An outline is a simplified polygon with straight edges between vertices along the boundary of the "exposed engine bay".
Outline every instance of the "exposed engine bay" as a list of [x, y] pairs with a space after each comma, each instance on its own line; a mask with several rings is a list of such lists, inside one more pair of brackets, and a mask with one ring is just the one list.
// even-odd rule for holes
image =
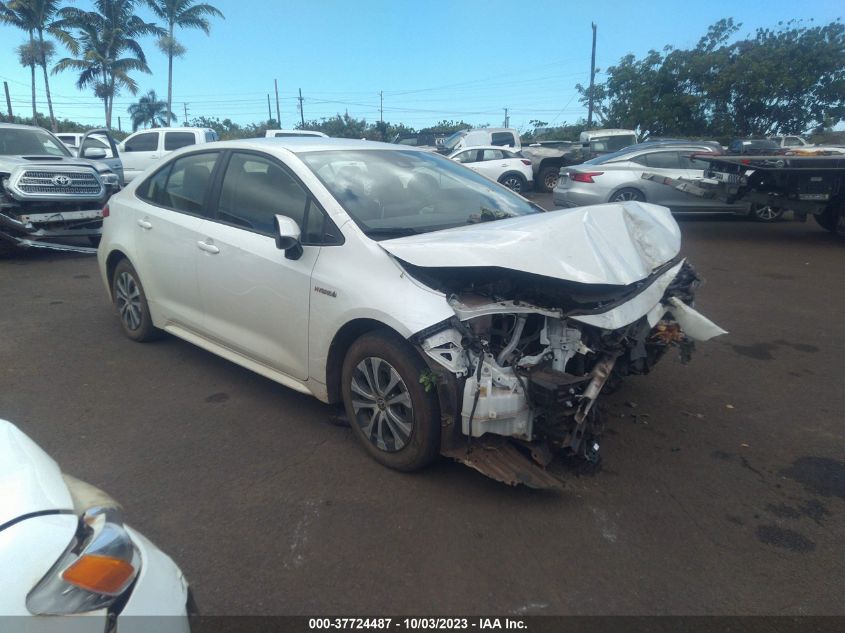
[[[505, 269], [426, 268], [403, 264], [415, 278], [445, 293], [457, 316], [432, 333], [432, 328], [416, 337], [423, 352], [458, 379], [458, 410], [456, 425], [466, 446], [443, 452], [497, 479], [507, 481], [502, 468], [473, 463], [472, 450], [485, 450], [487, 440], [506, 438], [543, 469], [559, 456], [598, 465], [603, 423], [596, 402], [601, 392], [612, 390], [625, 375], [646, 374], [672, 348], [677, 348], [684, 362], [690, 358], [696, 339], [704, 340], [725, 332], [691, 308], [699, 279], [691, 265], [676, 257], [647, 278], [627, 286], [588, 285]], [[532, 484], [530, 474], [521, 474], [507, 482]], [[535, 487], [549, 487], [540, 480]]]

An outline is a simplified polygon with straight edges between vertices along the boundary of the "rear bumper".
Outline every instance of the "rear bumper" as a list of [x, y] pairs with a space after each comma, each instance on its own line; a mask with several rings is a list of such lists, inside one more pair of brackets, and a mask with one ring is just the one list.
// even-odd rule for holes
[[553, 192], [553, 200], [556, 205], [563, 207], [574, 207], [600, 204], [608, 202], [603, 192], [590, 192], [569, 188], [563, 189], [559, 188], [555, 188]]

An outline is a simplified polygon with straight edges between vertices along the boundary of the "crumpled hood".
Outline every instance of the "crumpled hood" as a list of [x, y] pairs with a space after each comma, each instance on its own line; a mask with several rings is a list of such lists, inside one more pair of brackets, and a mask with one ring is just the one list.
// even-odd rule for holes
[[22, 515], [47, 510], [73, 510], [73, 502], [59, 467], [54, 460], [13, 424], [0, 418], [0, 500], [0, 526]]
[[91, 167], [100, 172], [111, 170], [107, 165], [101, 162], [87, 159], [81, 159], [73, 157], [53, 156], [22, 156], [0, 155], [0, 172], [4, 172], [9, 173], [18, 167], [34, 168], [43, 167]]
[[586, 284], [628, 285], [647, 277], [657, 268], [676, 257], [680, 249], [680, 229], [667, 208], [649, 203], [625, 202], [589, 206], [522, 216], [378, 242], [390, 254], [415, 266], [428, 267], [501, 267]]

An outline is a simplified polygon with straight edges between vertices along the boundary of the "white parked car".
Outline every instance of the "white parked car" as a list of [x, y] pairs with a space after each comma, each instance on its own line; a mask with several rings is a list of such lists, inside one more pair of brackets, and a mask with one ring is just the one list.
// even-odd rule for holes
[[531, 161], [522, 157], [518, 152], [499, 147], [489, 146], [459, 150], [448, 157], [489, 178], [498, 182], [519, 193], [524, 193], [530, 190], [533, 184], [533, 173]]
[[[156, 630], [187, 632], [188, 585], [181, 572], [171, 559], [143, 536], [125, 524], [120, 506], [103, 491], [63, 473], [55, 461], [12, 423], [0, 419], [0, 609], [0, 619], [4, 619], [12, 631], [128, 631], [149, 620], [135, 619], [129, 616], [173, 616], [156, 619]], [[25, 620], [12, 620], [8, 616], [34, 616]], [[58, 618], [84, 613], [85, 618]]]
[[[510, 190], [438, 154], [398, 145], [342, 139], [293, 138], [229, 141], [181, 150], [109, 200], [98, 258], [101, 274], [128, 337], [147, 342], [164, 330], [293, 389], [330, 403], [343, 403], [354, 433], [366, 451], [381, 463], [400, 470], [420, 469], [440, 452], [510, 484], [546, 485], [550, 476], [510, 443], [537, 448], [533, 456], [541, 461], [555, 452], [596, 461], [600, 423], [592, 406], [606, 381], [631, 373], [644, 373], [673, 345], [689, 350], [691, 339], [706, 339], [723, 332], [690, 307], [698, 278], [680, 255], [680, 231], [668, 210], [651, 204], [629, 203], [548, 213]], [[497, 450], [468, 450], [468, 444]]]
[[171, 128], [155, 128], [134, 132], [118, 145], [118, 150], [123, 163], [124, 175], [124, 180], [127, 184], [149, 167], [157, 163], [161, 158], [182, 147], [213, 142], [219, 140], [216, 132], [209, 128], [173, 127]]
[[305, 136], [306, 137], [327, 137], [327, 135], [318, 131], [302, 130], [269, 129], [265, 131], [265, 138], [281, 138]]

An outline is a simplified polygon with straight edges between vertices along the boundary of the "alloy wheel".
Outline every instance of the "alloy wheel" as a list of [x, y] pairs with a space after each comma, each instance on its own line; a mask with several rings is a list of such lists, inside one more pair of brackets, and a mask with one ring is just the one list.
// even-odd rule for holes
[[522, 181], [519, 177], [515, 176], [510, 176], [501, 181], [505, 186], [516, 192], [521, 192], [522, 188]]
[[365, 357], [354, 369], [351, 382], [352, 404], [355, 420], [368, 440], [381, 451], [394, 452], [401, 450], [409, 441], [413, 431], [414, 421], [412, 400], [407, 386], [395, 368], [383, 359], [376, 357]]
[[127, 329], [135, 331], [140, 327], [142, 318], [141, 295], [140, 290], [133, 276], [125, 271], [118, 276], [116, 286], [116, 302], [120, 317]]

